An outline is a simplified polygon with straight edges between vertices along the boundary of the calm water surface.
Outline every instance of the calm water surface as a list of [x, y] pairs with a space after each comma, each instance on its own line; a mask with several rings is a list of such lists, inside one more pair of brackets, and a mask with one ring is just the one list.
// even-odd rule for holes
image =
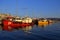
[[27, 25], [25, 28], [19, 28], [19, 30], [15, 29], [13, 29], [13, 31], [2, 30], [1, 26], [0, 29], [0, 39], [3, 40], [60, 40], [60, 23], [55, 23], [51, 24], [48, 24], [50, 25], [44, 24], [37, 25], [31, 26], [28, 27]]

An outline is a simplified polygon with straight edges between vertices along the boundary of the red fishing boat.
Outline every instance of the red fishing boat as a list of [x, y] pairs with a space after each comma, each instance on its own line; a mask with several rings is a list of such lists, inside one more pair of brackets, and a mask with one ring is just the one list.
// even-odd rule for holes
[[21, 22], [13, 21], [13, 17], [7, 17], [7, 19], [3, 20], [3, 26], [9, 26], [13, 28], [17, 28], [27, 26], [33, 25], [35, 23], [31, 22], [33, 23], [25, 23]]
[[[31, 19], [27, 18], [26, 17], [27, 20], [24, 19], [23, 21], [23, 19], [19, 20], [15, 20], [14, 18], [10, 16], [11, 17], [7, 17], [7, 19], [3, 20], [3, 25], [5, 26], [9, 26], [13, 28], [17, 28], [27, 26], [33, 25], [33, 23]], [[16, 6], [17, 11], [16, 9], [16, 14], [18, 14], [18, 10], [17, 12], [18, 8], [17, 10], [17, 5]], [[18, 2], [15, 3], [17, 4]], [[28, 23], [27, 21], [28, 19]], [[16, 18], [16, 17], [15, 16], [15, 18]], [[30, 21], [29, 22], [29, 20], [30, 20]]]

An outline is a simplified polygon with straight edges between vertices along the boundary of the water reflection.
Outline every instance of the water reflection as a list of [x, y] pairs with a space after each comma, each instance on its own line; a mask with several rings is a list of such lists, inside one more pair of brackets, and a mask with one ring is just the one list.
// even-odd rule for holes
[[[23, 40], [29, 40], [30, 39], [30, 40], [35, 40], [36, 39], [36, 40], [44, 40], [45, 39], [45, 40], [60, 40], [60, 23], [56, 23], [53, 25], [53, 23], [49, 23], [49, 24], [39, 24], [37, 27], [35, 24], [34, 26], [25, 26], [25, 27], [18, 28], [18, 29], [12, 28], [9, 26], [2, 27], [0, 26], [0, 30], [2, 30], [3, 29], [7, 31], [16, 31], [16, 32], [0, 32], [0, 36], [1, 38], [7, 39], [7, 38], [13, 38], [13, 39], [22, 40], [23, 39]], [[42, 28], [39, 28], [39, 27], [42, 27]], [[45, 30], [43, 30], [45, 28]], [[50, 26], [51, 25], [51, 26]], [[46, 27], [46, 28], [45, 27]], [[17, 31], [16, 30], [17, 30]]]
[[[4, 30], [7, 31], [12, 31], [21, 30], [25, 32], [29, 32], [31, 29], [32, 31], [33, 25], [31, 26], [23, 26], [20, 28], [14, 28], [10, 26], [3, 26], [3, 28], [0, 24], [0, 31]], [[52, 23], [48, 23], [50, 24], [38, 24], [38, 27], [40, 27], [44, 28], [48, 26], [48, 25], [52, 25]]]
[[32, 30], [33, 26], [27, 26], [22, 28], [23, 32], [25, 32], [26, 37], [27, 36], [33, 32], [29, 31]]
[[27, 27], [23, 27], [22, 29], [24, 32], [28, 32], [34, 27], [30, 26], [25, 26]]
[[14, 29], [10, 26], [3, 26], [2, 30], [7, 31], [12, 31]]
[[31, 30], [32, 28], [32, 26], [26, 26], [19, 28], [14, 28], [10, 26], [3, 26], [5, 27], [1, 27], [0, 30], [11, 31], [21, 30], [25, 32], [27, 32]]
[[50, 23], [47, 25], [52, 25], [54, 23]]
[[0, 32], [2, 30], [2, 26], [0, 24]]

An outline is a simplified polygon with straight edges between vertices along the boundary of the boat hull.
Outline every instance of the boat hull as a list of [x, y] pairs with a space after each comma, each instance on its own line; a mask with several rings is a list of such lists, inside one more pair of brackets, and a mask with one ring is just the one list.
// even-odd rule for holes
[[49, 22], [48, 21], [46, 22], [38, 21], [38, 24], [48, 24]]
[[14, 22], [6, 20], [3, 21], [3, 26], [11, 26], [13, 28], [17, 28], [27, 26], [33, 25], [35, 23], [31, 22], [33, 23], [26, 23]]

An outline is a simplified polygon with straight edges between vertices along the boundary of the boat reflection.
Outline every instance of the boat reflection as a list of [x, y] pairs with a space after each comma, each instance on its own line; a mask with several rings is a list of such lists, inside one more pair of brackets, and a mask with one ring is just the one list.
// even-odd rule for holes
[[30, 26], [25, 26], [27, 27], [23, 27], [22, 29], [24, 32], [28, 32], [34, 27]]
[[31, 30], [32, 28], [32, 26], [26, 26], [19, 28], [14, 28], [10, 26], [5, 26], [1, 29], [4, 30], [9, 31], [20, 30], [20, 29], [24, 31], [25, 32], [27, 32]]
[[54, 23], [49, 23], [49, 25], [52, 25]]
[[12, 27], [8, 26], [3, 26], [2, 30], [7, 31], [12, 31], [14, 29]]
[[38, 24], [39, 27], [45, 27], [49, 24]]
[[0, 24], [0, 31], [2, 31], [2, 26]]
[[33, 27], [34, 26], [25, 26], [27, 27], [23, 27], [22, 29], [25, 33], [26, 36], [32, 33], [31, 31]]

